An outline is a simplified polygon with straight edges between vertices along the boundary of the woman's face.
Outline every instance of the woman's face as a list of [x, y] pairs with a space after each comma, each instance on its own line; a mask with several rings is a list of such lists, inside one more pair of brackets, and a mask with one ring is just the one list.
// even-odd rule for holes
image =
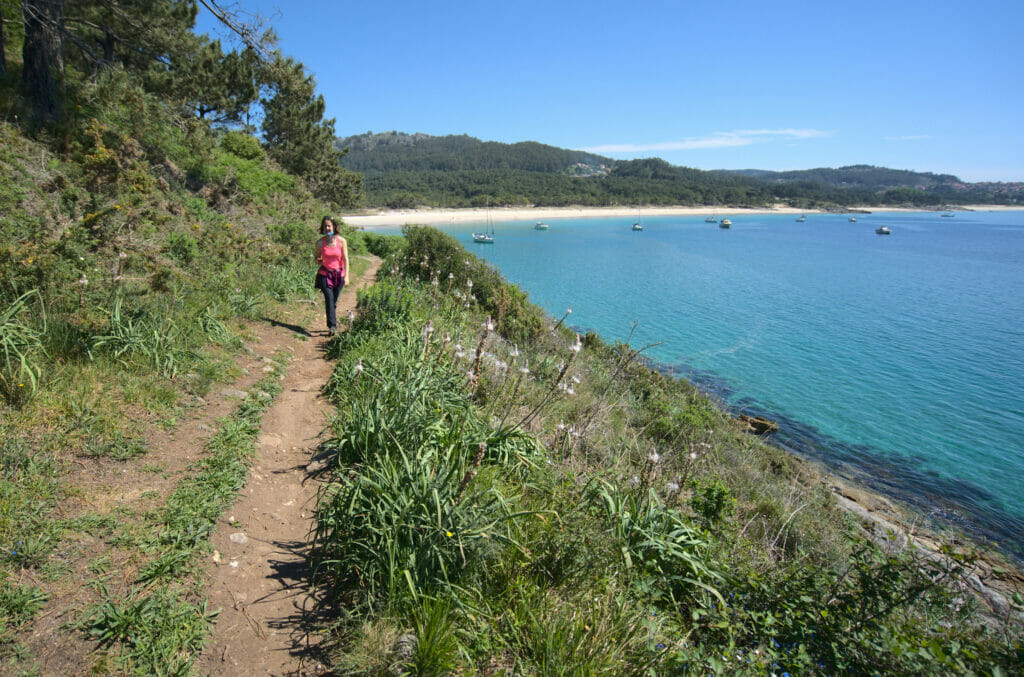
[[324, 235], [329, 235], [333, 234], [334, 230], [334, 226], [333, 221], [329, 220], [324, 222], [323, 229]]

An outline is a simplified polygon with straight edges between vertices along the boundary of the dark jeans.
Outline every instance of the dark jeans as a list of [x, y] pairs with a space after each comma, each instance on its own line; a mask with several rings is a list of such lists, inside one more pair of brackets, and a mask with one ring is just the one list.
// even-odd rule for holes
[[329, 330], [337, 328], [336, 309], [337, 302], [344, 285], [333, 288], [321, 283], [320, 288], [324, 295], [327, 326]]

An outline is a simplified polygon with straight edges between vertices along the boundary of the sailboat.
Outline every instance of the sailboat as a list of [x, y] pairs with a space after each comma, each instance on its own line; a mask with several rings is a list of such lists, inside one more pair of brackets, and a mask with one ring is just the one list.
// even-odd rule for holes
[[494, 244], [494, 235], [489, 206], [489, 200], [487, 203], [487, 222], [488, 228], [486, 232], [474, 232], [472, 235], [474, 243]]
[[638, 205], [638, 215], [637, 220], [632, 226], [632, 231], [642, 231], [643, 227], [640, 221], [640, 208]]
[[704, 219], [705, 223], [718, 223], [717, 212], [717, 206], [715, 206], [713, 215], [708, 216]]
[[797, 221], [795, 222], [799, 222], [801, 223], [806, 222], [807, 218], [807, 214], [803, 214], [795, 220]]

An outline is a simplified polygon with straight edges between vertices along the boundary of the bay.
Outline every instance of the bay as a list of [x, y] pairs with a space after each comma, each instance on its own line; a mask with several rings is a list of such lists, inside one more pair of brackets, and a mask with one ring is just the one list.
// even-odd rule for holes
[[[1024, 444], [1024, 212], [959, 212], [951, 219], [935, 213], [872, 213], [851, 224], [845, 215], [812, 214], [801, 224], [791, 215], [730, 215], [732, 228], [725, 230], [698, 217], [643, 217], [644, 231], [631, 231], [635, 218], [551, 220], [549, 231], [534, 230], [532, 222], [495, 222], [495, 245], [472, 243], [473, 224], [441, 227], [529, 293], [531, 300], [558, 318], [571, 306], [570, 326], [596, 331], [608, 341], [627, 340], [635, 322], [633, 346], [660, 342], [646, 354], [667, 369], [694, 382], [732, 410], [770, 416], [782, 424], [774, 443], [821, 462], [838, 474], [905, 501], [926, 514], [993, 541], [1018, 558], [1024, 553]], [[892, 235], [874, 234], [881, 223], [892, 228]]]

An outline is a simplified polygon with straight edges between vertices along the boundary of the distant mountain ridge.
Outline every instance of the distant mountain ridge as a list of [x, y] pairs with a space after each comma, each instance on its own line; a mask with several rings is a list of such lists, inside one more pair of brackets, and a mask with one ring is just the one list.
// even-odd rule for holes
[[828, 186], [865, 188], [873, 190], [883, 190], [891, 188], [915, 188], [921, 190], [927, 190], [942, 186], [966, 186], [967, 184], [954, 175], [906, 170], [898, 170], [869, 165], [853, 165], [836, 168], [818, 168], [803, 170], [781, 171], [772, 171], [755, 169], [733, 170], [718, 170], [750, 177], [773, 183], [811, 182]]
[[967, 183], [953, 175], [862, 165], [777, 172], [757, 169], [708, 171], [672, 165], [659, 158], [616, 160], [584, 151], [570, 150], [530, 141], [508, 144], [462, 135], [437, 136], [394, 131], [381, 133], [370, 132], [335, 140], [335, 147], [348, 151], [339, 161], [344, 168], [365, 174], [365, 203], [369, 206], [411, 207], [427, 205], [455, 207], [491, 205], [584, 205], [663, 204], [741, 206], [767, 206], [780, 201], [804, 208], [841, 209], [856, 205], [882, 205], [938, 208], [958, 204], [1024, 204], [1024, 183]]

